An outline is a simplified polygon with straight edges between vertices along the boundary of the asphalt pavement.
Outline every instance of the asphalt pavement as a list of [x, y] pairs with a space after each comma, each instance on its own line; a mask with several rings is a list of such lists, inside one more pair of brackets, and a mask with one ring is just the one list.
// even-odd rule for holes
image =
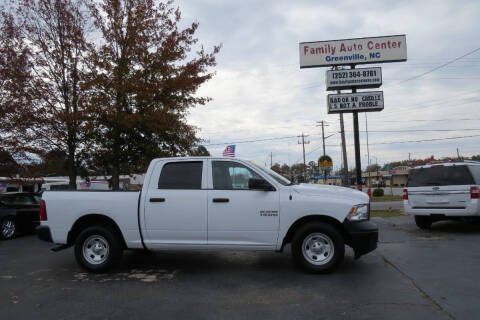
[[480, 225], [456, 222], [436, 223], [431, 231], [420, 230], [414, 225], [412, 217], [402, 216], [393, 218], [373, 218], [380, 228], [380, 242], [377, 250], [357, 260], [353, 260], [353, 252], [349, 249], [345, 260], [336, 273], [328, 275], [306, 274], [293, 266], [288, 248], [284, 253], [262, 252], [168, 252], [160, 253], [126, 252], [120, 266], [106, 274], [92, 274], [84, 272], [75, 264], [72, 248], [55, 253], [49, 250], [50, 244], [38, 240], [33, 236], [25, 236], [9, 241], [0, 241], [0, 314], [3, 319], [189, 319], [434, 319], [473, 319], [480, 311], [478, 301], [480, 265]]

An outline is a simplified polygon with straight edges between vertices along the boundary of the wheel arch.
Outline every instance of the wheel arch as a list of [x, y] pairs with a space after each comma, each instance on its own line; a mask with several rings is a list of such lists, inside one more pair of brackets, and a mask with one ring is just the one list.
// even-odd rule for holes
[[105, 215], [101, 214], [87, 214], [77, 219], [68, 233], [67, 240], [67, 245], [73, 245], [78, 236], [82, 230], [91, 226], [97, 225], [101, 225], [111, 227], [115, 233], [121, 240], [123, 248], [127, 248], [125, 240], [123, 234], [115, 221], [111, 218]]
[[333, 226], [339, 230], [346, 244], [350, 244], [350, 239], [349, 235], [344, 226], [341, 222], [334, 218], [330, 216], [318, 214], [314, 214], [310, 215], [304, 216], [298, 219], [291, 225], [282, 241], [282, 245], [281, 246], [280, 251], [283, 250], [284, 246], [292, 241], [293, 236], [298, 229], [304, 225], [313, 222], [323, 222], [329, 224]]

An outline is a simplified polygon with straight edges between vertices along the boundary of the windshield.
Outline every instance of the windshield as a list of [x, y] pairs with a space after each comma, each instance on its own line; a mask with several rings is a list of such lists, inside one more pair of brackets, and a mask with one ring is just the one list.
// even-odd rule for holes
[[262, 171], [267, 174], [274, 179], [279, 183], [285, 186], [293, 184], [290, 181], [274, 171], [265, 167], [263, 167], [253, 162], [250, 163]]

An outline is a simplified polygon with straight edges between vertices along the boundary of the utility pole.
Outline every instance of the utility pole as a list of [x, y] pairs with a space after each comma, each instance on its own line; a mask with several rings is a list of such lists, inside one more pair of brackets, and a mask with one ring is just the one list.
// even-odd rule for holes
[[[324, 126], [328, 126], [329, 125], [324, 123], [326, 122], [323, 120], [321, 121], [317, 121], [317, 123], [320, 123], [321, 129], [322, 127], [322, 134], [323, 150], [323, 156], [327, 155], [326, 154], [325, 147], [325, 139], [324, 130]], [[320, 125], [318, 125], [316, 125], [318, 126]]]
[[457, 146], [456, 151], [457, 149], [457, 154], [458, 160], [460, 160], [459, 149]]
[[305, 138], [309, 136], [307, 135], [306, 135], [302, 132], [301, 136], [299, 136], [298, 135], [299, 139], [301, 137], [302, 141], [298, 141], [298, 144], [302, 144], [303, 152], [303, 162], [304, 166], [302, 172], [303, 170], [303, 175], [305, 179], [306, 158], [305, 160], [305, 144], [309, 144], [311, 142], [309, 141], [305, 141]]
[[271, 164], [270, 168], [272, 168], [273, 164], [273, 154], [271, 151], [270, 156], [271, 160]]
[[[329, 125], [324, 123], [326, 122], [323, 119], [322, 121], [318, 121], [316, 122], [321, 124], [322, 131], [322, 135], [323, 151], [323, 156], [327, 155], [326, 154], [325, 147], [325, 139], [324, 130], [324, 126], [328, 126]], [[324, 184], [326, 184], [327, 178], [327, 172], [324, 168], [323, 172], [324, 180]]]

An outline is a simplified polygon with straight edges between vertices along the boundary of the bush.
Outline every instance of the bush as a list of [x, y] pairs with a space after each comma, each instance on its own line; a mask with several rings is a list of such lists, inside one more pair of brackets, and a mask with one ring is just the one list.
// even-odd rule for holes
[[376, 197], [380, 197], [384, 196], [384, 190], [379, 188], [377, 188], [373, 190], [373, 192], [372, 196]]

